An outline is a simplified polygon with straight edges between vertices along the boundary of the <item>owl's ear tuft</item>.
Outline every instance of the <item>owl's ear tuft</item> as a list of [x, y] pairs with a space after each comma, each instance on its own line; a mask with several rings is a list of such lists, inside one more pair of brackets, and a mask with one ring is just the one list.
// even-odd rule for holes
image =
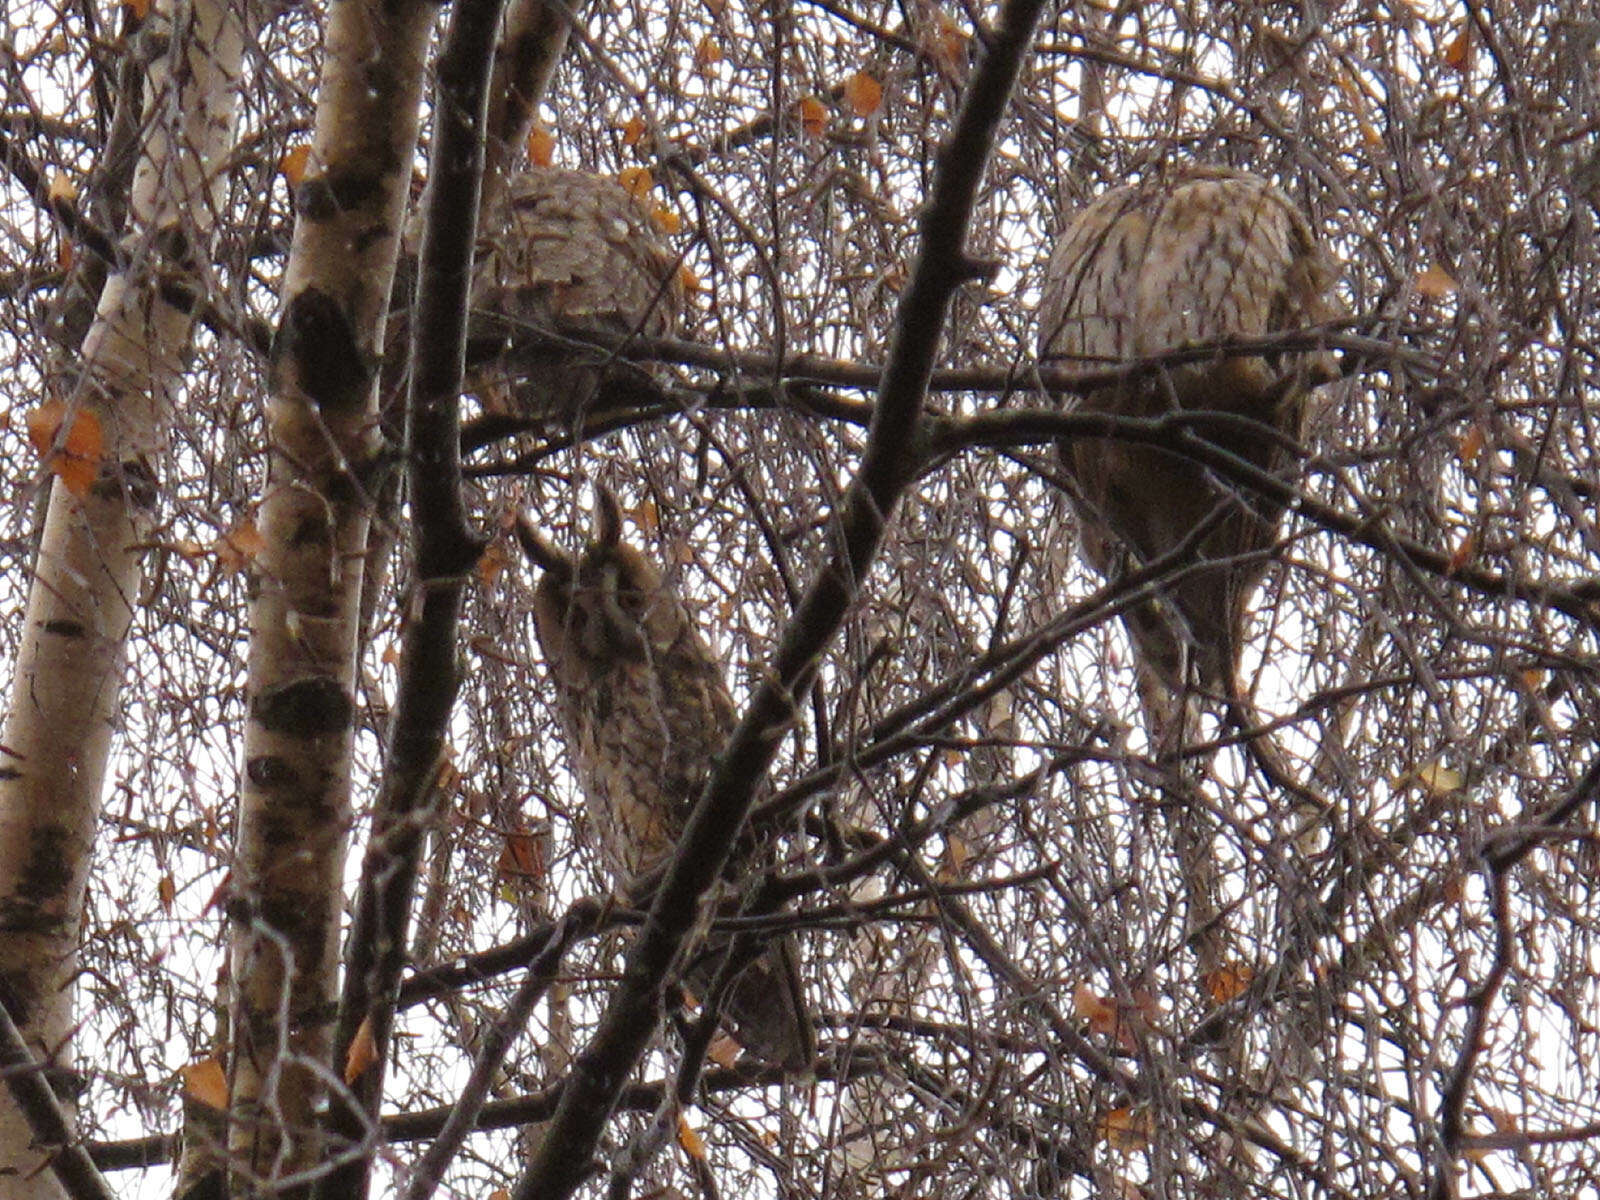
[[544, 537], [535, 527], [526, 515], [519, 513], [515, 525], [517, 539], [525, 555], [535, 564], [546, 571], [561, 574], [570, 574], [574, 568], [574, 559]]
[[593, 541], [606, 549], [614, 549], [621, 544], [623, 519], [622, 507], [616, 495], [604, 484], [597, 484], [593, 520]]

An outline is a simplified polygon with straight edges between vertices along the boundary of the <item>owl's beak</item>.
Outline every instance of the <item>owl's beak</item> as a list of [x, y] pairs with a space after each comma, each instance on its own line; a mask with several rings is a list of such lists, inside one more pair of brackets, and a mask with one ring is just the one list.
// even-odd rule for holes
[[615, 651], [635, 661], [645, 661], [648, 655], [648, 647], [644, 631], [637, 620], [624, 611], [619, 599], [619, 569], [614, 565], [608, 565], [602, 572], [599, 610], [607, 640]]

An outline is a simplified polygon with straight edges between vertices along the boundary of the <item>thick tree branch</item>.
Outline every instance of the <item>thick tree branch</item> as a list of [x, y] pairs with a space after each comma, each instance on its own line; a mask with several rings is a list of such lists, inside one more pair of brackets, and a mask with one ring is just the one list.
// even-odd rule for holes
[[92, 1160], [89, 1151], [77, 1141], [69, 1118], [48, 1082], [48, 1069], [34, 1060], [10, 1012], [11, 1002], [8, 996], [0, 995], [0, 1074], [38, 1143], [53, 1148], [49, 1161], [49, 1168], [71, 1200], [113, 1200], [114, 1194]]
[[1495, 937], [1491, 963], [1485, 978], [1466, 998], [1467, 1017], [1456, 1064], [1445, 1081], [1437, 1123], [1438, 1138], [1428, 1200], [1452, 1200], [1456, 1195], [1457, 1159], [1466, 1130], [1465, 1108], [1476, 1062], [1485, 1049], [1491, 1010], [1512, 964], [1514, 939], [1507, 883], [1507, 864], [1491, 866], [1489, 884], [1490, 905]]
[[[173, 1161], [180, 1145], [178, 1134], [166, 1134], [90, 1145], [86, 1148], [96, 1166], [103, 1171], [150, 1167]], [[485, 1103], [477, 1114], [474, 1132], [507, 1129], [548, 1120], [556, 1110], [565, 1085], [559, 1082], [536, 1093]], [[741, 1064], [735, 1067], [708, 1071], [701, 1078], [701, 1091], [707, 1094], [728, 1094], [764, 1089], [784, 1082], [784, 1070], [765, 1064]], [[456, 1111], [456, 1105], [388, 1115], [381, 1122], [382, 1137], [388, 1142], [411, 1142], [439, 1137]], [[843, 1083], [868, 1076], [887, 1074], [890, 1065], [876, 1055], [856, 1049], [843, 1065], [828, 1056], [818, 1062], [814, 1074], [819, 1080]], [[620, 1111], [652, 1112], [659, 1106], [670, 1081], [631, 1083], [622, 1089], [616, 1107]]]
[[[1176, 366], [1207, 361], [1229, 354], [1253, 356], [1332, 349], [1344, 354], [1344, 375], [1377, 366], [1403, 369], [1422, 378], [1436, 379], [1443, 369], [1435, 358], [1414, 348], [1357, 332], [1381, 322], [1376, 316], [1320, 327], [1196, 344], [1113, 365], [1052, 359], [1044, 362], [941, 369], [929, 373], [928, 392], [1008, 393], [1021, 390], [1073, 395], [1149, 377]], [[675, 338], [610, 333], [598, 329], [549, 332], [494, 314], [476, 313], [474, 326], [503, 338], [510, 346], [500, 357], [514, 371], [521, 361], [536, 362], [554, 346], [575, 352], [585, 351], [630, 362], [663, 362], [696, 367], [765, 382], [813, 383], [871, 391], [879, 386], [885, 365], [857, 362], [808, 353], [782, 354], [707, 345]]]
[[481, 211], [496, 211], [534, 119], [567, 43], [572, 22], [582, 14], [586, 0], [509, 0], [490, 84], [485, 133], [485, 155]]
[[[458, 407], [466, 343], [466, 311], [483, 166], [483, 131], [488, 101], [488, 81], [503, 0], [458, 0], [440, 62], [434, 164], [419, 270], [406, 433], [409, 491], [415, 527], [417, 601], [405, 631], [386, 763], [345, 956], [345, 972], [335, 1039], [335, 1064], [347, 1064], [363, 1028], [370, 1039], [371, 1060], [350, 1088], [359, 1108], [337, 1102], [329, 1113], [329, 1126], [352, 1142], [375, 1126], [421, 851], [439, 795], [437, 781], [458, 685], [457, 636], [463, 588], [483, 543], [469, 531], [461, 489]], [[363, 1154], [333, 1170], [318, 1185], [317, 1195], [332, 1200], [365, 1195], [370, 1157]]]
[[940, 455], [978, 446], [1026, 445], [1088, 437], [1109, 438], [1154, 446], [1197, 461], [1229, 481], [1293, 508], [1312, 522], [1431, 575], [1447, 579], [1491, 599], [1515, 598], [1525, 603], [1553, 608], [1587, 626], [1600, 627], [1600, 585], [1589, 583], [1570, 586], [1526, 581], [1468, 563], [1457, 563], [1452, 555], [1396, 534], [1379, 514], [1352, 515], [1309, 498], [1291, 483], [1255, 468], [1205, 436], [1207, 430], [1247, 430], [1256, 436], [1270, 435], [1270, 429], [1248, 419], [1211, 413], [1176, 413], [1148, 419], [1041, 409], [1007, 409], [950, 422], [932, 437], [932, 446]]

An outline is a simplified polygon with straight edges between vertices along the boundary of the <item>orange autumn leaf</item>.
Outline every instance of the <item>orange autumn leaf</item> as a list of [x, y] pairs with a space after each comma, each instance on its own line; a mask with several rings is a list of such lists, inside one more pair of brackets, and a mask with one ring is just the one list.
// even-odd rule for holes
[[1108, 1032], [1114, 1029], [1117, 1021], [1117, 1011], [1114, 1003], [1098, 995], [1086, 984], [1079, 984], [1073, 991], [1073, 1010], [1078, 1017], [1087, 1021], [1096, 1032]]
[[1477, 537], [1471, 534], [1463, 537], [1452, 553], [1446, 565], [1446, 575], [1452, 575], [1468, 564], [1477, 556]]
[[59, 477], [74, 495], [84, 495], [97, 476], [103, 455], [103, 433], [98, 415], [90, 409], [80, 408], [73, 417], [72, 423], [63, 437], [61, 430], [67, 414], [66, 404], [58, 400], [51, 400], [31, 411], [25, 420], [29, 439], [52, 473]]
[[864, 117], [871, 116], [881, 108], [883, 100], [883, 90], [881, 84], [870, 74], [863, 72], [855, 72], [843, 84], [843, 95], [846, 102], [856, 115]]
[[1464, 21], [1454, 38], [1445, 46], [1441, 57], [1446, 65], [1459, 72], [1467, 69], [1470, 59], [1470, 37], [1468, 24]]
[[962, 838], [953, 833], [947, 833], [943, 852], [940, 863], [940, 879], [949, 882], [960, 882], [968, 877], [967, 867], [972, 855], [972, 850]]
[[377, 1060], [377, 1052], [370, 1014], [363, 1018], [349, 1049], [345, 1063], [343, 1076], [345, 1084], [352, 1084], [369, 1070]]
[[64, 414], [64, 407], [61, 402], [52, 400], [47, 402], [28, 412], [25, 419], [28, 439], [41, 457], [50, 451]]
[[52, 173], [49, 179], [47, 189], [47, 197], [50, 202], [60, 202], [69, 204], [77, 200], [78, 190], [76, 185], [69, 176], [62, 172], [58, 171]]
[[708, 34], [701, 38], [695, 49], [694, 60], [697, 67], [702, 69], [712, 65], [722, 60], [723, 54], [722, 48], [713, 36]]
[[503, 542], [492, 542], [479, 556], [476, 566], [476, 570], [479, 582], [486, 590], [493, 587], [511, 561], [510, 549]]
[[642, 532], [653, 533], [659, 529], [660, 520], [659, 513], [659, 508], [655, 500], [647, 497], [638, 504], [626, 510], [626, 515]]
[[657, 206], [650, 214], [651, 224], [660, 232], [670, 236], [681, 232], [682, 221], [678, 214], [673, 210], [664, 206]]
[[226, 1110], [228, 1106], [228, 1089], [225, 1072], [221, 1062], [215, 1058], [206, 1058], [179, 1068], [183, 1094], [185, 1098], [219, 1110]]
[[98, 455], [91, 459], [80, 455], [67, 454], [58, 457], [51, 468], [71, 493], [78, 496], [84, 496], [93, 484], [98, 474]]
[[[29, 437], [36, 450], [41, 456], [53, 449], [67, 414], [67, 406], [61, 400], [49, 400], [27, 414], [26, 423]], [[80, 409], [74, 418], [73, 424], [62, 443], [63, 448], [72, 452], [98, 452], [100, 447], [100, 430], [98, 417], [91, 409]]]
[[706, 1058], [724, 1069], [731, 1069], [735, 1066], [743, 1048], [737, 1040], [728, 1034], [719, 1032], [712, 1040], [707, 1049]]
[[1086, 984], [1080, 984], [1074, 989], [1073, 1006], [1075, 1014], [1087, 1023], [1091, 1031], [1108, 1037], [1120, 1048], [1131, 1053], [1138, 1049], [1136, 1030], [1145, 1025], [1156, 1015], [1156, 1004], [1153, 997], [1141, 992], [1125, 1003], [1113, 998], [1102, 997]]
[[170, 873], [164, 873], [157, 882], [158, 900], [164, 912], [170, 914], [174, 905], [176, 896], [176, 887], [174, 879]]
[[800, 100], [797, 107], [803, 131], [807, 136], [820, 137], [825, 132], [827, 125], [827, 109], [820, 99], [814, 96], [808, 96]]
[[1253, 970], [1247, 964], [1225, 965], [1206, 973], [1203, 978], [1203, 984], [1207, 993], [1215, 1003], [1222, 1004], [1232, 1000], [1244, 993], [1253, 979]]
[[1485, 1112], [1489, 1117], [1496, 1132], [1501, 1134], [1516, 1135], [1522, 1133], [1522, 1124], [1518, 1117], [1508, 1110], [1494, 1106], [1485, 1105]]
[[646, 132], [646, 124], [639, 116], [635, 115], [628, 118], [622, 127], [623, 144], [628, 147], [634, 147], [640, 142]]
[[307, 143], [290, 148], [279, 160], [278, 169], [291, 187], [298, 186], [305, 174], [309, 162], [311, 147]]
[[497, 874], [502, 881], [536, 881], [542, 877], [541, 858], [537, 841], [531, 832], [521, 828], [510, 830], [505, 834], [497, 867]]
[[537, 166], [550, 166], [553, 160], [555, 140], [552, 134], [542, 126], [536, 124], [527, 135], [526, 147], [530, 164]]
[[942, 11], [938, 14], [932, 41], [932, 51], [943, 67], [954, 72], [965, 63], [967, 55], [968, 36], [950, 15]]
[[1414, 280], [1414, 285], [1418, 293], [1428, 299], [1443, 300], [1458, 290], [1458, 285], [1451, 275], [1442, 268], [1435, 265], [1427, 268], [1419, 273]]
[[618, 173], [618, 183], [637, 201], [643, 201], [654, 186], [652, 173], [645, 167], [634, 166], [625, 168]]
[[677, 1139], [680, 1145], [691, 1158], [704, 1162], [706, 1155], [705, 1147], [703, 1141], [696, 1131], [690, 1126], [686, 1118], [680, 1115], [678, 1120]]
[[211, 548], [225, 574], [231, 575], [236, 574], [256, 558], [264, 547], [265, 539], [251, 518], [247, 517], [239, 520], [228, 530], [216, 539]]
[[1367, 98], [1348, 74], [1342, 71], [1336, 78], [1336, 82], [1356, 120], [1366, 143], [1371, 147], [1381, 149], [1384, 144], [1382, 136], [1367, 117], [1370, 106]]
[[1139, 1150], [1147, 1146], [1149, 1134], [1149, 1122], [1145, 1115], [1127, 1107], [1121, 1107], [1108, 1111], [1100, 1120], [1100, 1134], [1113, 1149], [1126, 1153]]
[[1127, 1015], [1117, 1000], [1099, 996], [1086, 985], [1080, 985], [1075, 989], [1073, 1001], [1075, 1012], [1086, 1021], [1094, 1032], [1115, 1038], [1120, 1042], [1125, 1041], [1127, 1034]]
[[462, 784], [462, 776], [454, 761], [454, 747], [447, 745], [441, 752], [436, 770], [434, 785], [439, 792], [454, 793]]
[[1458, 439], [1458, 456], [1463, 465], [1470, 466], [1477, 460], [1486, 443], [1486, 434], [1481, 423], [1474, 422]]
[[679, 285], [686, 294], [695, 294], [704, 290], [704, 285], [694, 271], [685, 264], [679, 264], [677, 275]]
[[136, 21], [142, 21], [148, 16], [151, 6], [151, 0], [123, 0], [122, 7], [126, 9]]

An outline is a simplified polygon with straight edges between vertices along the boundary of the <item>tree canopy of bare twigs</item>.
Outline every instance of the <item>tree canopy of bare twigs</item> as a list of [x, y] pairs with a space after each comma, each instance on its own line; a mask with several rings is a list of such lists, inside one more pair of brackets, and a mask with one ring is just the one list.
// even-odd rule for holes
[[[1582, 4], [994, 4], [630, 0], [626, 4], [13, 0], [5, 13], [0, 136], [1, 647], [10, 671], [0, 764], [0, 1194], [33, 1200], [103, 1196], [560, 1196], [1328, 1198], [1579, 1196], [1600, 1177], [1599, 527], [1600, 25]], [[677, 852], [640, 891], [608, 875], [530, 616], [537, 574], [513, 536], [518, 513], [551, 545], [576, 550], [604, 487], [721, 662], [740, 722], [704, 773]], [[1131, 364], [1038, 362], [1036, 312], [1049, 247], [1074, 212], [1111, 187], [1204, 164], [1253, 173], [1281, 190], [1337, 265], [1332, 322]], [[1083, 565], [1059, 447], [1121, 439], [1195, 458], [1216, 484], [1286, 511], [1242, 639], [1241, 706], [1205, 705], [1177, 748], [1151, 735], [1121, 614], [1193, 564], [1177, 552], [1106, 580]], [[678, 326], [537, 329], [471, 307], [472, 253], [493, 247], [506, 176], [533, 161], [617, 179], [665, 245]], [[1073, 411], [1074, 396], [1236, 351], [1331, 351], [1341, 378], [1316, 390], [1287, 474], [1256, 471], [1203, 423]], [[680, 979], [713, 911], [736, 955], [792, 939], [817, 1057], [788, 1072], [745, 1051]], [[487, 339], [507, 372], [573, 355], [602, 381], [578, 414], [521, 413], [472, 383]], [[1174, 838], [1203, 829], [1205, 879]]]

